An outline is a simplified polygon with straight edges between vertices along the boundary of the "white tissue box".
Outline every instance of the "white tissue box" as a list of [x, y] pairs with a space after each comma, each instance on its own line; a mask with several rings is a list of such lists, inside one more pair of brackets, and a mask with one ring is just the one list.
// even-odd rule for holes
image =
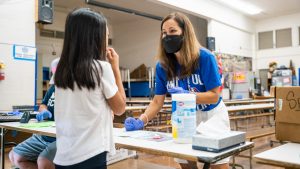
[[199, 134], [194, 135], [192, 139], [192, 148], [196, 150], [199, 150], [213, 152], [220, 152], [228, 149], [245, 143], [246, 137], [245, 132], [235, 131], [230, 131], [223, 134], [220, 134], [212, 136], [205, 135]]

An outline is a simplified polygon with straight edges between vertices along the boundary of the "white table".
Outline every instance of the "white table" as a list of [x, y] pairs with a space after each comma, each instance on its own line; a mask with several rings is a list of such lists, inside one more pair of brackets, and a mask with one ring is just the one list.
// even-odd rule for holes
[[288, 143], [275, 148], [273, 148], [271, 149], [255, 155], [254, 158], [258, 163], [282, 167], [290, 169], [300, 169], [300, 144], [294, 143]]
[[[114, 128], [114, 139], [117, 147], [140, 151], [147, 153], [172, 157], [184, 159], [193, 161], [197, 161], [205, 163], [204, 168], [208, 169], [211, 163], [214, 163], [225, 158], [230, 156], [235, 155], [243, 151], [250, 149], [254, 147], [254, 142], [247, 142], [243, 145], [218, 153], [212, 153], [203, 151], [193, 150], [191, 144], [176, 144], [171, 140], [159, 142], [144, 140], [121, 136], [125, 129], [118, 129]], [[56, 132], [55, 127], [33, 128], [28, 128], [20, 127], [20, 123], [16, 122], [9, 123], [0, 123], [1, 133], [1, 169], [4, 169], [4, 134], [6, 129], [15, 130], [24, 132], [40, 134], [54, 137]]]

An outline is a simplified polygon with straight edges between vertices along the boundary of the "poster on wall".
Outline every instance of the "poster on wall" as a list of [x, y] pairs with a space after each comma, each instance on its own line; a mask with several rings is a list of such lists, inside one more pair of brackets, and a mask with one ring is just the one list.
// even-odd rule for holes
[[34, 47], [18, 45], [14, 45], [13, 48], [13, 58], [16, 59], [20, 60], [35, 61], [36, 59], [36, 48]]
[[223, 76], [223, 82], [224, 88], [230, 88], [231, 84], [231, 83], [238, 84], [244, 83], [247, 82], [248, 78], [247, 72], [251, 72], [252, 70], [252, 58], [250, 57], [239, 56], [230, 54], [219, 53], [215, 53], [220, 56], [222, 61]]
[[235, 83], [245, 83], [246, 81], [246, 73], [244, 72], [235, 72], [234, 71], [233, 76], [232, 82]]

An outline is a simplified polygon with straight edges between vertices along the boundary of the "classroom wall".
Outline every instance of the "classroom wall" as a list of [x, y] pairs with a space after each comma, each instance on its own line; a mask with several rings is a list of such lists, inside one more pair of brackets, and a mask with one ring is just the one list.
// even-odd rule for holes
[[[42, 65], [46, 67], [49, 67], [52, 60], [61, 55], [61, 52], [63, 44], [63, 39], [61, 39], [42, 37], [40, 35], [40, 29], [38, 28], [36, 32], [37, 47], [38, 49], [39, 57], [43, 58], [42, 59]], [[54, 17], [53, 22], [52, 24], [44, 25], [43, 24], [43, 29], [54, 30], [61, 31], [65, 32], [64, 31], [65, 22], [67, 14], [66, 12], [55, 11], [54, 13]], [[56, 51], [56, 55], [54, 55], [51, 53], [55, 50]]]
[[[42, 65], [45, 67], [49, 67], [52, 60], [53, 60], [58, 57], [60, 57], [63, 45], [63, 39], [50, 38], [46, 37], [41, 37], [40, 34], [40, 30], [38, 27], [36, 33], [37, 46], [39, 54], [39, 55], [42, 59]], [[71, 10], [67, 10], [57, 9], [55, 8], [53, 24], [43, 25], [44, 30], [45, 29], [61, 31], [65, 32], [65, 23], [67, 15]], [[113, 32], [111, 30], [110, 34], [110, 38], [114, 37], [113, 36]], [[53, 53], [51, 53], [55, 50], [57, 55], [53, 55]], [[111, 29], [111, 25], [109, 25], [109, 29]]]
[[[156, 61], [155, 57], [157, 53], [159, 42], [160, 32], [161, 34], [160, 27], [161, 21], [154, 20], [146, 18], [140, 18], [131, 22], [115, 23], [112, 24], [112, 29], [114, 33], [113, 42], [113, 46], [117, 51], [120, 56], [120, 66], [127, 68], [131, 71], [138, 67], [139, 65], [144, 64], [148, 67], [155, 67], [157, 61]], [[200, 43], [205, 44], [205, 39], [207, 35], [207, 21], [198, 17], [188, 15], [195, 29], [196, 34]]]
[[240, 29], [247, 32], [254, 32], [255, 27], [254, 22], [253, 20], [241, 13], [231, 9], [211, 0], [173, 0], [172, 1], [168, 0], [149, 0], [149, 1], [160, 4], [165, 6], [183, 11], [196, 16], [203, 17], [208, 19], [212, 19], [235, 28]]
[[160, 32], [160, 21], [144, 18], [142, 18], [137, 20], [129, 22], [123, 23], [114, 23], [112, 27], [113, 27], [114, 36], [113, 40], [112, 45], [118, 53], [120, 57], [120, 66], [128, 68], [132, 71], [133, 70], [140, 65], [144, 63], [148, 67], [154, 67], [156, 62], [154, 58], [157, 52], [158, 45]]
[[198, 40], [202, 46], [206, 47], [206, 38], [208, 35], [208, 23], [207, 19], [204, 19], [196, 16], [190, 15], [188, 15], [189, 18], [193, 25], [194, 29], [196, 35]]
[[[252, 34], [248, 32], [252, 28], [245, 28], [246, 25], [251, 25], [252, 21], [248, 19], [238, 12], [225, 8], [219, 5], [212, 4], [208, 2], [201, 1], [201, 4], [211, 8], [209, 11], [215, 10], [219, 12], [205, 12], [200, 14], [192, 11], [186, 11], [190, 8], [183, 8], [187, 6], [182, 4], [182, 9], [171, 5], [167, 6], [174, 8], [168, 12], [176, 11], [175, 10], [194, 14], [198, 16], [188, 15], [193, 24], [199, 41], [204, 46], [206, 46], [206, 36], [214, 36], [216, 39], [216, 49], [220, 52], [245, 56], [252, 57], [254, 52], [253, 41], [254, 39]], [[131, 71], [143, 63], [150, 67], [154, 67], [156, 62], [154, 58], [157, 52], [159, 33], [160, 21], [153, 20], [133, 15], [132, 17], [136, 18], [129, 22], [114, 23], [110, 22], [111, 26], [110, 28], [112, 36], [112, 46], [116, 49], [120, 56], [120, 65], [123, 67], [129, 68]], [[55, 13], [59, 19], [58, 24], [55, 21], [53, 25], [49, 25], [49, 28], [56, 30], [61, 28], [65, 19], [66, 12], [55, 11]], [[43, 50], [43, 65], [50, 65], [51, 60], [56, 58], [51, 55], [52, 49], [46, 48], [48, 49]], [[233, 25], [225, 24], [225, 20], [221, 22], [216, 21], [215, 19], [223, 19], [218, 15], [225, 13], [232, 18], [226, 20], [230, 23], [234, 22]], [[57, 55], [60, 55], [59, 48], [62, 44], [58, 42], [49, 41], [57, 47]], [[213, 19], [209, 19], [208, 16], [212, 17]], [[239, 28], [233, 27], [235, 26], [239, 26]], [[199, 16], [204, 17], [204, 19], [199, 17]], [[39, 38], [37, 44], [39, 45]], [[48, 42], [46, 40], [43, 44]], [[197, 6], [198, 2], [194, 5]]]
[[241, 13], [210, 0], [187, 0], [183, 1], [179, 0], [174, 0], [170, 1], [166, 0], [151, 0], [152, 2], [161, 4], [165, 6], [174, 8], [187, 13], [204, 18], [208, 19], [208, 36], [215, 37], [216, 43], [216, 51], [218, 52], [237, 55], [242, 56], [251, 57], [255, 57], [255, 38], [254, 34], [255, 30], [255, 21]]
[[216, 49], [217, 52], [236, 55], [241, 56], [252, 57], [254, 56], [255, 48], [254, 43], [253, 45], [254, 39], [254, 33], [251, 33], [240, 30], [216, 21], [211, 19], [208, 23], [208, 36], [215, 37], [215, 41]]
[[[52, 61], [53, 60], [61, 55], [62, 48], [63, 44], [63, 39], [49, 38], [40, 36], [40, 29], [46, 29], [51, 30], [64, 31], [65, 21], [68, 12], [64, 12], [55, 10], [54, 15], [53, 23], [51, 24], [44, 25], [37, 27], [36, 32], [36, 43], [38, 55], [38, 67], [37, 71], [38, 75], [37, 82], [37, 99], [42, 99], [43, 97], [43, 84], [42, 86], [43, 80], [43, 67], [50, 67], [50, 65]], [[57, 54], [53, 55], [53, 51], [57, 52], [55, 53]]]
[[1, 1], [0, 6], [0, 59], [4, 62], [6, 66], [5, 71], [5, 80], [0, 81], [0, 111], [11, 111], [13, 105], [34, 105], [35, 85], [35, 62], [33, 61], [17, 60], [13, 59], [13, 45], [15, 44], [27, 46], [35, 46], [35, 1], [33, 0], [19, 1], [21, 0], [10, 0], [8, 1]]
[[286, 28], [292, 28], [292, 47], [276, 48], [270, 49], [258, 50], [258, 41], [256, 47], [257, 51], [256, 60], [256, 67], [257, 69], [261, 69], [268, 68], [268, 63], [272, 61], [276, 61], [277, 62], [279, 66], [284, 65], [288, 67], [289, 65], [290, 60], [292, 60], [298, 70], [299, 66], [300, 68], [300, 54], [299, 37], [300, 17], [300, 13], [295, 13], [297, 14], [288, 15], [277, 17], [272, 18], [259, 21], [256, 25], [256, 40], [257, 38], [258, 32], [268, 31]]

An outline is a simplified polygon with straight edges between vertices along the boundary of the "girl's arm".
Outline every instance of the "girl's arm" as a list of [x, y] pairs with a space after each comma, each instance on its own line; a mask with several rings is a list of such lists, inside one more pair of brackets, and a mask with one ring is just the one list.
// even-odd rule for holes
[[113, 48], [108, 48], [107, 51], [107, 57], [112, 67], [113, 72], [115, 77], [116, 84], [118, 88], [118, 90], [117, 92], [112, 98], [108, 99], [108, 103], [115, 115], [121, 115], [125, 112], [126, 100], [125, 90], [124, 90], [121, 78], [121, 74], [119, 68], [119, 57], [118, 55]]

